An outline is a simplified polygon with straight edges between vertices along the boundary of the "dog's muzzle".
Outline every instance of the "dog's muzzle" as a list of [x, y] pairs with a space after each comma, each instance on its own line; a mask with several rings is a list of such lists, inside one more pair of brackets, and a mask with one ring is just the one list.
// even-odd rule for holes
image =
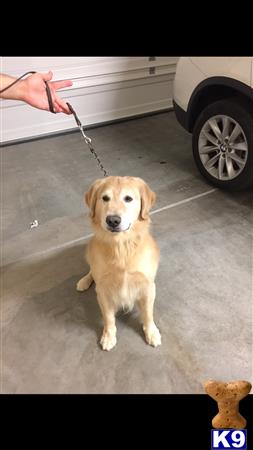
[[131, 225], [130, 223], [127, 228], [123, 229], [121, 228], [122, 224], [121, 217], [117, 215], [110, 215], [106, 217], [106, 219], [107, 229], [112, 232], [121, 232], [129, 230], [129, 229]]
[[112, 232], [117, 232], [122, 231], [119, 228], [119, 226], [121, 222], [121, 217], [117, 215], [110, 215], [106, 217], [106, 222], [108, 226], [108, 229]]

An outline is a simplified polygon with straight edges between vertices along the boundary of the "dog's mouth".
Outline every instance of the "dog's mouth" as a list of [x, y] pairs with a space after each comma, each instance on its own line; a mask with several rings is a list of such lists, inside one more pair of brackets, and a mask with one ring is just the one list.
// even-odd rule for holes
[[113, 233], [117, 233], [124, 232], [129, 230], [131, 226], [131, 224], [129, 224], [128, 228], [124, 229], [122, 229], [119, 227], [111, 228], [113, 227], [107, 227], [107, 230]]

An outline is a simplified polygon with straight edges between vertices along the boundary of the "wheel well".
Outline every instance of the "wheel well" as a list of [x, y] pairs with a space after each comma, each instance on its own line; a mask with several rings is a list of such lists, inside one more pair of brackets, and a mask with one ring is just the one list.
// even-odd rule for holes
[[195, 123], [199, 115], [204, 108], [211, 103], [219, 100], [224, 99], [231, 97], [235, 97], [242, 102], [249, 112], [253, 115], [253, 103], [251, 99], [246, 95], [231, 87], [222, 85], [207, 86], [202, 89], [196, 96], [190, 109], [189, 114], [189, 131], [192, 132]]

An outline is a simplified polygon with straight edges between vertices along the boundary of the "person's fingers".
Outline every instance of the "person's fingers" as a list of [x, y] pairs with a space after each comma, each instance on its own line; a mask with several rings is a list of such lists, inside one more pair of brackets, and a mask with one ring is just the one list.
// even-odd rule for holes
[[66, 111], [64, 110], [60, 107], [59, 108], [59, 112], [66, 114]]
[[64, 111], [61, 111], [67, 114], [71, 114], [71, 113], [67, 105], [60, 97], [56, 96], [55, 97], [55, 101], [58, 107], [59, 107]]
[[52, 71], [47, 72], [49, 73], [43, 73], [41, 74], [44, 81], [50, 81], [52, 79], [53, 75]]
[[[49, 88], [51, 93], [51, 97], [54, 111], [56, 113], [62, 112], [62, 109], [58, 103], [56, 94], [55, 94], [54, 90], [50, 89], [50, 85], [49, 83]], [[49, 106], [49, 99], [47, 95], [46, 97], [47, 103], [46, 110], [51, 111], [50, 107]]]
[[66, 112], [58, 102], [58, 101], [57, 97], [54, 97], [54, 111], [57, 113], [63, 113], [61, 112], [65, 113]]
[[54, 89], [56, 90], [71, 86], [73, 85], [73, 82], [70, 80], [64, 80], [60, 81], [56, 81], [51, 83], [52, 84]]
[[55, 113], [59, 113], [63, 111], [60, 110], [62, 109], [57, 106], [59, 105], [54, 105], [54, 111]]
[[57, 113], [61, 112], [59, 105], [58, 106], [57, 102], [55, 98], [52, 99], [53, 103], [53, 108], [55, 113]]
[[[55, 92], [51, 89], [52, 99], [54, 111], [55, 113], [59, 113], [61, 112], [67, 114], [71, 114], [71, 113], [68, 107], [64, 101], [59, 97], [57, 96]], [[50, 107], [46, 108], [49, 109], [49, 108]]]

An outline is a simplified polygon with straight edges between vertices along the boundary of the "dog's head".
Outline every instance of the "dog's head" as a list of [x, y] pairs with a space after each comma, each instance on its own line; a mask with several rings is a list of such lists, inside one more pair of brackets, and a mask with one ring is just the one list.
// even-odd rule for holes
[[94, 224], [107, 231], [115, 233], [130, 231], [137, 221], [148, 221], [149, 217], [149, 212], [155, 201], [156, 195], [141, 178], [133, 177], [121, 177], [111, 176], [106, 178], [95, 181], [85, 195], [85, 199], [86, 203], [90, 209], [90, 215]]

